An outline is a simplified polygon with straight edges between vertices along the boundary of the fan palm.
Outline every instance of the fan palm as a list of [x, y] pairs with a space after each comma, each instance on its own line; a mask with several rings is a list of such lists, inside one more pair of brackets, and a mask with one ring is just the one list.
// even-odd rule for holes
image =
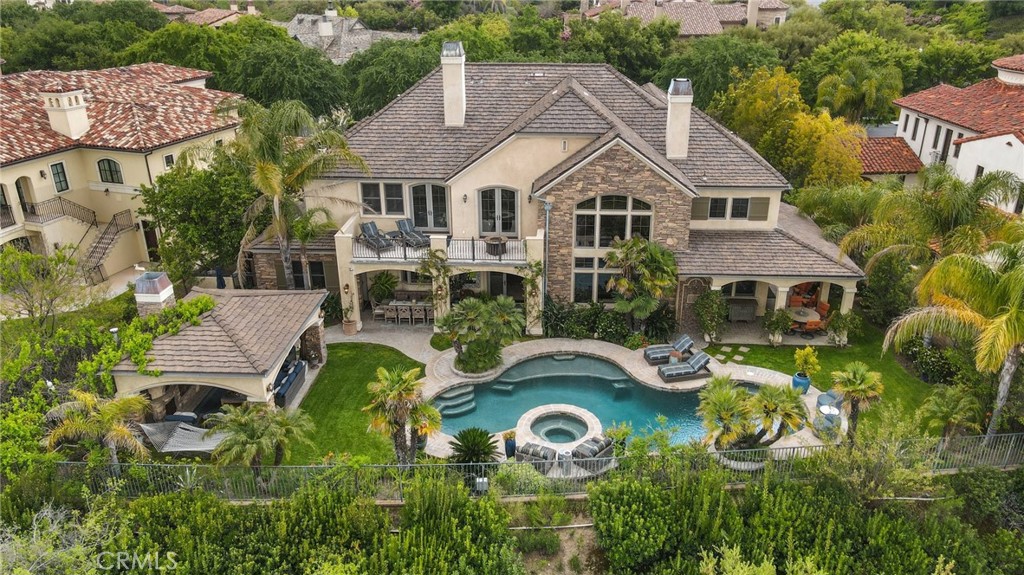
[[749, 398], [753, 420], [761, 428], [755, 436], [754, 443], [759, 443], [769, 431], [773, 429], [777, 423], [779, 427], [772, 439], [776, 440], [784, 435], [797, 431], [806, 419], [807, 415], [806, 407], [799, 392], [796, 388], [771, 385], [761, 385], [756, 393]]
[[291, 449], [293, 445], [298, 444], [312, 445], [313, 441], [310, 437], [315, 428], [315, 424], [308, 414], [299, 409], [286, 410], [282, 409], [267, 409], [267, 416], [269, 420], [269, 428], [274, 438], [274, 466], [280, 465], [291, 456]]
[[310, 243], [325, 233], [337, 228], [328, 209], [321, 207], [301, 211], [291, 222], [291, 229], [292, 235], [299, 244], [300, 261], [303, 273], [304, 288], [308, 290], [312, 289], [310, 272], [307, 253], [307, 248]]
[[371, 419], [369, 430], [387, 435], [391, 438], [399, 465], [407, 465], [415, 462], [416, 444], [420, 435], [428, 435], [440, 428], [440, 415], [435, 408], [424, 401], [422, 393], [423, 382], [420, 378], [420, 367], [407, 370], [395, 369], [389, 370], [380, 366], [376, 372], [377, 380], [368, 384], [371, 402], [361, 410], [369, 414]]
[[863, 362], [855, 361], [846, 365], [842, 371], [832, 371], [833, 389], [843, 394], [850, 407], [848, 434], [851, 446], [854, 442], [860, 413], [869, 403], [878, 399], [884, 391], [884, 387], [880, 373], [871, 371], [869, 366]]
[[620, 270], [619, 274], [609, 279], [606, 286], [607, 290], [616, 294], [615, 310], [620, 313], [628, 314], [632, 320], [645, 320], [659, 307], [661, 299], [670, 294], [677, 280], [677, 268], [674, 254], [658, 244], [639, 237], [634, 237], [628, 240], [619, 240], [614, 243], [611, 250], [606, 255], [607, 267]]
[[[316, 120], [303, 103], [293, 100], [275, 102], [268, 108], [250, 100], [229, 103], [230, 110], [237, 112], [240, 122], [236, 139], [228, 144], [228, 156], [246, 170], [254, 185], [262, 194], [246, 211], [244, 223], [249, 226], [242, 242], [243, 248], [254, 239], [258, 231], [254, 226], [255, 219], [269, 209], [271, 213], [270, 229], [277, 241], [281, 259], [286, 271], [291, 269], [291, 260], [288, 238], [287, 204], [295, 201], [302, 193], [306, 185], [326, 172], [344, 163], [366, 170], [364, 161], [350, 150], [345, 139], [340, 131]], [[286, 288], [294, 290], [294, 279], [290, 273], [285, 273]]]
[[42, 440], [50, 450], [55, 450], [62, 444], [84, 440], [96, 441], [109, 451], [111, 463], [116, 466], [119, 462], [118, 451], [127, 452], [139, 459], [148, 458], [148, 451], [141, 438], [137, 421], [149, 408], [149, 400], [139, 395], [109, 399], [84, 391], [73, 389], [69, 391], [74, 401], [62, 403], [50, 410], [46, 415], [46, 420], [54, 425]]
[[209, 427], [206, 436], [218, 433], [225, 434], [223, 439], [211, 454], [219, 464], [226, 465], [242, 464], [250, 466], [256, 479], [260, 478], [264, 457], [275, 450], [277, 443], [277, 438], [271, 424], [271, 420], [266, 414], [268, 407], [264, 404], [247, 403], [238, 406], [224, 405], [221, 412], [210, 415], [206, 422]]
[[889, 327], [883, 345], [884, 350], [892, 345], [899, 351], [910, 339], [929, 333], [941, 333], [960, 341], [973, 342], [976, 368], [983, 372], [999, 372], [999, 383], [995, 402], [986, 433], [987, 441], [995, 434], [1015, 373], [1024, 353], [1024, 239], [1013, 243], [995, 243], [990, 251], [980, 255], [955, 254], [941, 259], [925, 276], [916, 290], [921, 307], [909, 310]]
[[957, 386], [943, 386], [935, 389], [922, 405], [920, 411], [923, 420], [927, 421], [930, 429], [941, 428], [944, 446], [949, 437], [958, 429], [978, 431], [980, 427], [977, 421], [981, 410], [980, 405], [975, 397], [965, 388]]
[[499, 455], [499, 447], [492, 435], [484, 429], [477, 427], [470, 427], [457, 432], [450, 444], [452, 451], [452, 455], [449, 459], [452, 463], [467, 464], [484, 463], [496, 461]]
[[804, 188], [793, 195], [793, 202], [801, 212], [809, 216], [821, 227], [824, 237], [834, 243], [838, 243], [853, 229], [871, 222], [873, 213], [884, 196], [903, 188], [903, 183], [895, 178], [888, 178], [866, 185], [858, 184], [836, 187], [823, 186]]
[[891, 102], [902, 95], [903, 86], [902, 75], [899, 69], [894, 66], [874, 67], [864, 57], [855, 57], [847, 60], [838, 74], [831, 74], [823, 78], [818, 85], [817, 106], [829, 108], [834, 115], [844, 115], [850, 122], [859, 123], [863, 117], [885, 119], [891, 116], [893, 108]]
[[707, 433], [705, 442], [715, 441], [717, 446], [727, 448], [750, 431], [752, 410], [748, 392], [734, 385], [728, 376], [714, 376], [698, 395], [700, 401], [697, 412], [702, 418]]

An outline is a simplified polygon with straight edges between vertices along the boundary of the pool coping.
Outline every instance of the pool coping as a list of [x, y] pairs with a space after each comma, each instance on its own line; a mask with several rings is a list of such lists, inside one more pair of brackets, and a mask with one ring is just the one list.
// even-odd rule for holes
[[[649, 366], [644, 358], [642, 349], [634, 350], [604, 341], [590, 339], [544, 338], [511, 344], [502, 350], [502, 362], [499, 367], [481, 374], [464, 374], [454, 368], [455, 350], [450, 349], [435, 355], [426, 363], [423, 394], [427, 400], [456, 387], [484, 383], [494, 380], [519, 363], [540, 357], [562, 354], [582, 355], [611, 362], [640, 384], [662, 391], [677, 392], [689, 392], [698, 390], [707, 384], [709, 377], [681, 382], [664, 383], [658, 374], [657, 366]], [[732, 379], [746, 381], [761, 385], [767, 384], [789, 387], [793, 376], [765, 368], [732, 363], [722, 363], [712, 357], [708, 366], [712, 375], [729, 375]], [[781, 447], [815, 446], [824, 444], [808, 427], [781, 439], [772, 446]], [[453, 439], [452, 435], [439, 431], [427, 438], [426, 454], [438, 457], [448, 457], [453, 453], [449, 444]], [[816, 400], [821, 391], [812, 386], [803, 396], [812, 422], [817, 413]], [[493, 434], [503, 455], [502, 433], [510, 430], [503, 430]], [[846, 430], [846, 417], [842, 414], [841, 429]]]
[[[531, 443], [551, 448], [560, 453], [566, 451], [571, 452], [576, 449], [579, 445], [596, 436], [603, 436], [603, 426], [597, 416], [585, 408], [571, 404], [557, 403], [539, 405], [524, 412], [517, 421], [515, 429], [517, 445]], [[580, 438], [570, 442], [556, 443], [535, 434], [532, 429], [532, 424], [538, 419], [546, 415], [568, 414], [581, 420], [587, 427], [587, 431]]]

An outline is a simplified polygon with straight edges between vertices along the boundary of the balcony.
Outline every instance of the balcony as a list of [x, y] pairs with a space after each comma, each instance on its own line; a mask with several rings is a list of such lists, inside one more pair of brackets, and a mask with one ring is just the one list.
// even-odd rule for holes
[[2, 205], [0, 208], [0, 228], [5, 228], [14, 227], [16, 223], [11, 206], [9, 205]]
[[357, 241], [353, 243], [352, 261], [377, 261], [418, 262], [424, 259], [432, 248], [437, 249], [443, 241], [450, 263], [507, 263], [522, 264], [526, 263], [526, 240], [512, 239], [493, 240], [468, 238], [449, 238], [442, 236], [431, 236], [431, 247], [410, 247], [399, 241], [395, 242], [393, 247], [378, 251], [363, 243]]
[[96, 213], [94, 211], [60, 196], [36, 203], [26, 202], [23, 207], [25, 221], [38, 224], [43, 224], [62, 217], [70, 217], [88, 225], [97, 225]]

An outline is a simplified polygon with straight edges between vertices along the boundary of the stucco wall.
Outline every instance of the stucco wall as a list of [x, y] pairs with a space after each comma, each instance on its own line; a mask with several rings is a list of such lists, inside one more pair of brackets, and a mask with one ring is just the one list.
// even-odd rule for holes
[[[956, 167], [956, 172], [959, 177], [966, 181], [974, 180], [978, 165], [984, 167], [986, 173], [1001, 170], [1009, 171], [1019, 178], [1024, 178], [1024, 143], [1011, 135], [1003, 135], [964, 143], [961, 148], [960, 159]], [[1011, 204], [1004, 204], [999, 206], [1011, 212], [1015, 206]]]
[[746, 218], [738, 219], [731, 219], [731, 204], [727, 205], [726, 219], [691, 220], [690, 229], [757, 230], [768, 230], [776, 228], [782, 191], [776, 191], [733, 189], [718, 189], [712, 190], [702, 189], [698, 192], [701, 197], [722, 198], [770, 198], [767, 221], [753, 221]]

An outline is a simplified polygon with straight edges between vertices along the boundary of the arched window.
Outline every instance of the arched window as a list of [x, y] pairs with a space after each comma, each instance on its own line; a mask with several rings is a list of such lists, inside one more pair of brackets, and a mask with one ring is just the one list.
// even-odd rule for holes
[[98, 162], [99, 173], [101, 181], [107, 183], [123, 184], [124, 182], [121, 168], [118, 162], [110, 159], [103, 159]]
[[635, 237], [651, 238], [652, 209], [650, 204], [641, 200], [622, 195], [606, 195], [582, 201], [576, 205], [575, 226], [575, 246], [579, 248], [610, 247], [615, 239], [627, 239]]

